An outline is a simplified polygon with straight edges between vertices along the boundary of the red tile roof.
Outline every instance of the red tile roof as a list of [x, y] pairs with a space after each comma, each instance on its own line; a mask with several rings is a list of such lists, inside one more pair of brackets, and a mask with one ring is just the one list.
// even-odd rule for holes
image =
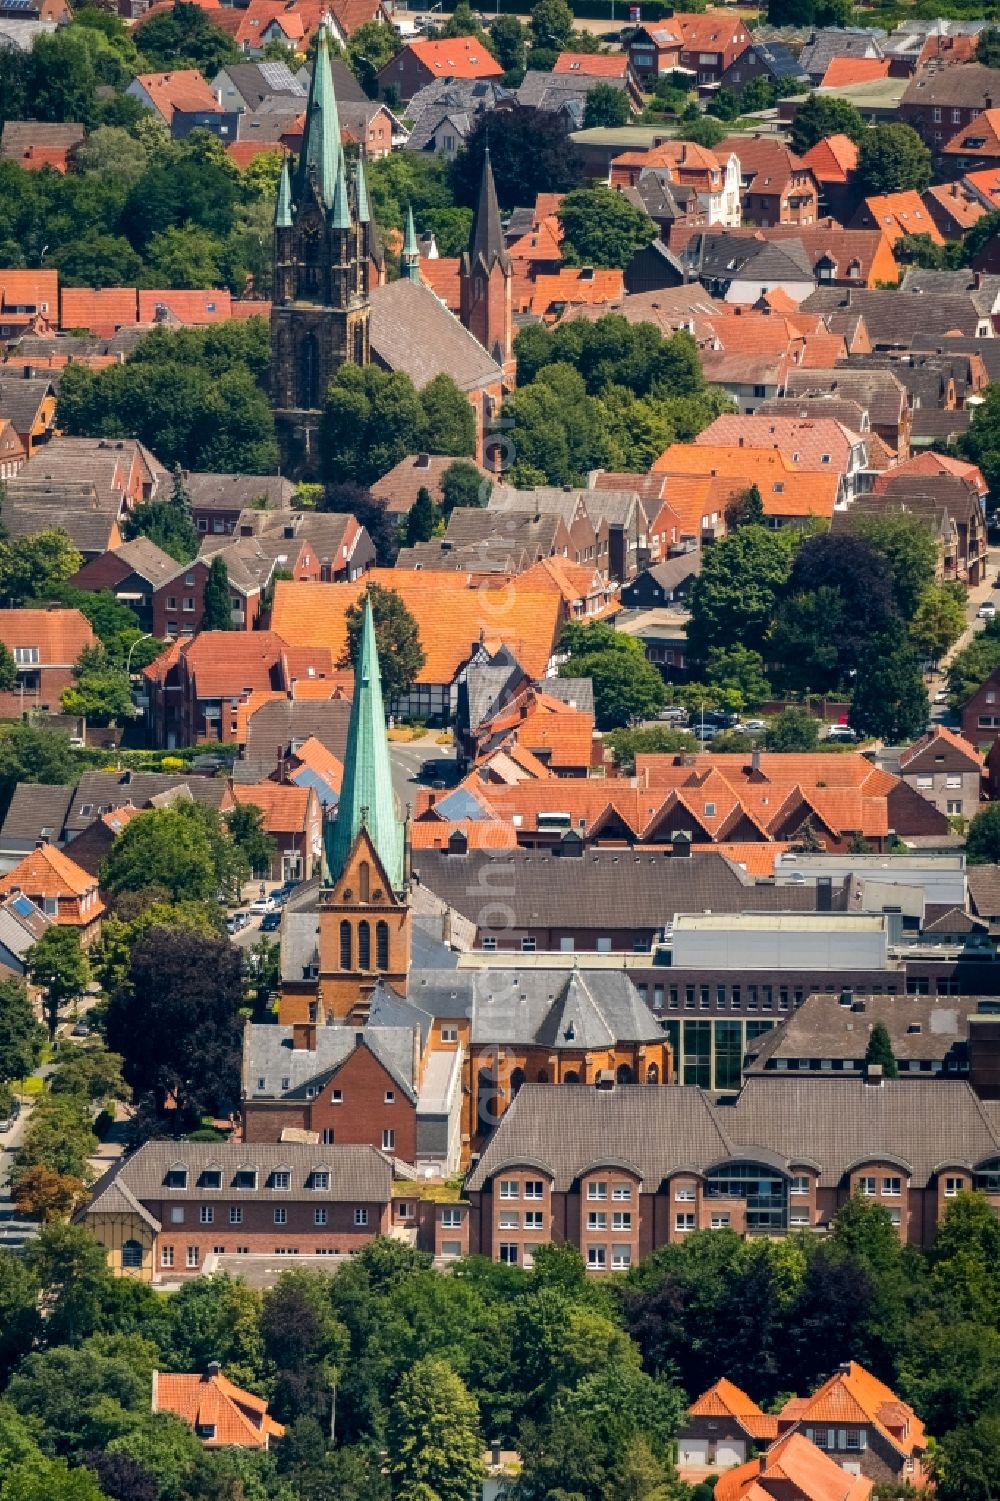
[[460, 259], [456, 257], [440, 257], [432, 259], [421, 257], [419, 268], [422, 280], [448, 308], [457, 313], [460, 307]]
[[988, 108], [979, 113], [974, 120], [960, 129], [943, 147], [943, 154], [971, 157], [1000, 158], [1000, 108]]
[[89, 623], [79, 610], [74, 608], [22, 609], [0, 609], [0, 641], [12, 654], [18, 647], [33, 647], [38, 649], [40, 666], [73, 666], [84, 648], [97, 646], [97, 639]]
[[164, 309], [183, 325], [201, 325], [225, 321], [233, 317], [231, 293], [227, 290], [138, 290], [138, 321], [144, 324], [156, 321], [160, 308]]
[[826, 182], [847, 183], [850, 174], [857, 168], [858, 146], [846, 135], [837, 134], [819, 140], [802, 158], [812, 169], [818, 181]]
[[[801, 470], [781, 450], [741, 448], [737, 445], [696, 444], [674, 444], [655, 460], [652, 468], [657, 472], [706, 478], [720, 478], [729, 482], [732, 489], [745, 488], [751, 481], [759, 487], [766, 515], [832, 517], [838, 493], [839, 479], [837, 474]], [[673, 490], [668, 486], [666, 497], [674, 505]]]
[[531, 296], [531, 311], [542, 317], [553, 314], [566, 305], [574, 303], [597, 305], [618, 301], [624, 294], [624, 274], [622, 270], [564, 267], [557, 273], [539, 275], [534, 281]]
[[267, 1449], [271, 1438], [281, 1438], [285, 1428], [270, 1417], [264, 1400], [235, 1386], [218, 1370], [210, 1370], [206, 1375], [154, 1372], [152, 1411], [172, 1413], [196, 1429], [212, 1429], [211, 1436], [202, 1438], [207, 1447], [228, 1446]]
[[0, 308], [29, 306], [39, 310], [47, 310], [52, 317], [56, 314], [58, 302], [58, 273], [54, 270], [28, 270], [0, 268]]
[[170, 72], [152, 73], [137, 75], [134, 82], [141, 87], [153, 106], [169, 125], [176, 110], [221, 112], [219, 103], [209, 84], [197, 69], [184, 69]]
[[59, 325], [61, 330], [86, 329], [97, 335], [112, 334], [120, 327], [133, 326], [138, 322], [138, 294], [135, 288], [111, 287], [96, 289], [62, 287], [60, 295], [60, 308]]
[[831, 1376], [812, 1396], [787, 1405], [778, 1415], [779, 1423], [787, 1416], [793, 1419], [797, 1427], [803, 1424], [859, 1422], [873, 1424], [897, 1450], [908, 1457], [922, 1453], [926, 1447], [926, 1437], [923, 1425], [912, 1409], [902, 1402], [890, 1388], [856, 1362], [852, 1361]]
[[[721, 1378], [690, 1406], [689, 1416], [732, 1416], [737, 1418], [749, 1434], [758, 1439], [772, 1439], [777, 1437], [778, 1429], [777, 1415], [765, 1414], [749, 1396], [726, 1378]], [[773, 862], [774, 850], [769, 846], [764, 847]]]
[[223, 809], [236, 805], [259, 807], [262, 814], [265, 831], [269, 834], [301, 833], [306, 827], [311, 788], [266, 780], [256, 784], [233, 784], [225, 796]]
[[[933, 213], [935, 203], [946, 222], [950, 220], [960, 230], [971, 228], [988, 210], [969, 188], [965, 180], [961, 182], [951, 182], [932, 186], [924, 191], [923, 198]], [[1000, 177], [994, 168], [993, 174], [1000, 182]]]
[[503, 70], [484, 45], [475, 38], [465, 37], [409, 42], [404, 50], [408, 50], [436, 77], [451, 79], [497, 78], [502, 76]]
[[866, 208], [873, 223], [883, 230], [892, 245], [899, 239], [905, 235], [923, 234], [929, 236], [933, 243], [944, 246], [945, 241], [919, 194], [914, 189], [885, 195], [868, 197], [865, 201]]
[[588, 54], [564, 51], [559, 54], [552, 71], [557, 74], [577, 74], [588, 77], [625, 78], [629, 70], [629, 59], [626, 53], [594, 53]]
[[865, 58], [849, 56], [835, 56], [831, 60], [819, 87], [844, 87], [888, 77], [891, 65], [889, 58]]

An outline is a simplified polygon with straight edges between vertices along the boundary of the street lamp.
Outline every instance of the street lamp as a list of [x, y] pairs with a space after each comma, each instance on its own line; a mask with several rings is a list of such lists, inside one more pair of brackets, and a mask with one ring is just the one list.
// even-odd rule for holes
[[149, 632], [141, 635], [132, 642], [127, 655], [126, 675], [130, 676], [131, 657], [133, 652], [138, 644], [143, 640], [152, 638], [153, 633]]

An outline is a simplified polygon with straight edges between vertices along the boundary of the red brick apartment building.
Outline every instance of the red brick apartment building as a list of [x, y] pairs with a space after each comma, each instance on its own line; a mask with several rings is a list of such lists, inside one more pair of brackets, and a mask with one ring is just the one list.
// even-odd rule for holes
[[724, 1229], [756, 1235], [826, 1227], [845, 1201], [857, 1192], [884, 1205], [906, 1243], [929, 1246], [950, 1199], [963, 1189], [981, 1189], [1000, 1207], [1000, 1129], [964, 1080], [893, 1081], [825, 1078], [780, 1080], [750, 1077], [734, 1101], [714, 1103], [697, 1089], [653, 1089], [640, 1085], [570, 1090], [524, 1086], [470, 1176], [471, 1250], [508, 1264], [531, 1265], [536, 1246], [552, 1242], [576, 1245], [591, 1272], [619, 1271], [695, 1230]]

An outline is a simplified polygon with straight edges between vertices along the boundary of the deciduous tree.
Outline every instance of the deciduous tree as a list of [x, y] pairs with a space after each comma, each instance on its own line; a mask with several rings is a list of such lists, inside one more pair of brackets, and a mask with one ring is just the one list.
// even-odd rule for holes
[[563, 633], [559, 648], [570, 653], [568, 659], [560, 668], [560, 676], [590, 678], [593, 683], [596, 719], [601, 728], [612, 729], [654, 716], [667, 700], [663, 680], [656, 668], [647, 660], [641, 643], [634, 638], [601, 624], [586, 626], [570, 624]]
[[[413, 684], [426, 659], [417, 623], [396, 590], [372, 583], [367, 592], [371, 602], [384, 698], [389, 702], [404, 695]], [[347, 648], [339, 666], [352, 667], [356, 661], [364, 617], [365, 597], [361, 596], [347, 612]]]
[[650, 244], [656, 233], [655, 225], [646, 213], [636, 207], [620, 193], [603, 186], [576, 189], [562, 197], [557, 213], [563, 232], [562, 252], [564, 262], [571, 265], [626, 268], [635, 253]]
[[922, 191], [931, 181], [931, 155], [914, 128], [902, 123], [881, 123], [867, 129], [859, 145], [857, 177], [860, 190], [867, 195], [889, 194], [906, 190]]
[[847, 100], [834, 96], [813, 94], [797, 109], [789, 142], [795, 152], [802, 155], [823, 138], [837, 134], [845, 134], [858, 145], [865, 139], [867, 128], [861, 115], [854, 105]]
[[860, 658], [849, 720], [852, 727], [863, 735], [876, 736], [894, 745], [914, 739], [926, 729], [929, 713], [929, 701], [918, 656], [901, 622], [894, 620], [885, 629], [872, 637]]
[[13, 977], [0, 980], [0, 1084], [23, 1079], [32, 1073], [40, 1060], [44, 1038], [44, 1030], [37, 1020], [23, 981]]
[[27, 966], [32, 982], [42, 989], [45, 1014], [50, 1037], [54, 1038], [62, 1010], [68, 1002], [79, 997], [89, 982], [91, 973], [88, 956], [81, 943], [79, 931], [73, 927], [54, 923], [27, 952]]
[[446, 1360], [431, 1357], [417, 1362], [402, 1378], [389, 1418], [387, 1441], [389, 1471], [395, 1496], [401, 1501], [428, 1501], [431, 1495], [442, 1501], [467, 1501], [472, 1491], [481, 1485], [483, 1470], [478, 1404]]

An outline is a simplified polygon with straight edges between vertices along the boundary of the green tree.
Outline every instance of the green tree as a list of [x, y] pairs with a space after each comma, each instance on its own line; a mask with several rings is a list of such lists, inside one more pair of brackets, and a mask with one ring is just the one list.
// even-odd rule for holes
[[764, 743], [767, 751], [786, 752], [806, 752], [815, 750], [819, 742], [819, 721], [804, 708], [789, 706], [772, 719], [765, 732]]
[[23, 981], [12, 977], [0, 981], [0, 1085], [25, 1078], [32, 1073], [40, 1060], [45, 1031], [37, 1021]]
[[601, 729], [611, 729], [626, 726], [635, 721], [654, 716], [666, 701], [665, 686], [658, 670], [647, 660], [641, 642], [604, 624], [584, 626], [572, 623], [565, 628], [560, 643], [560, 650], [569, 652], [568, 660], [560, 667], [560, 676], [590, 678], [593, 684], [596, 720]]
[[219, 553], [212, 558], [205, 586], [202, 625], [203, 630], [227, 631], [232, 629], [232, 607], [227, 566], [224, 557]]
[[791, 563], [791, 538], [760, 526], [746, 525], [705, 552], [701, 572], [693, 584], [690, 597], [691, 617], [687, 633], [692, 655], [697, 662], [706, 662], [713, 647], [727, 650], [735, 640], [749, 650], [760, 652], [770, 629], [779, 595], [787, 580]]
[[200, 901], [213, 897], [225, 872], [226, 852], [220, 847], [221, 837], [212, 829], [203, 809], [194, 802], [179, 802], [171, 806], [143, 812], [129, 822], [114, 843], [101, 871], [101, 888], [112, 895], [153, 886], [162, 888], [175, 901], [189, 900]]
[[1000, 863], [1000, 803], [994, 803], [983, 808], [972, 818], [966, 838], [966, 859], [971, 864]]
[[371, 98], [377, 97], [378, 90], [377, 73], [401, 48], [402, 40], [392, 27], [371, 19], [353, 31], [348, 43], [348, 54], [351, 67], [362, 86]]
[[957, 1428], [944, 1436], [934, 1456], [934, 1472], [936, 1480], [936, 1495], [943, 1501], [994, 1501], [995, 1479], [1000, 1463], [1000, 1416], [988, 1412], [969, 1426]]
[[433, 378], [419, 393], [419, 400], [422, 411], [422, 422], [419, 447], [425, 451], [441, 455], [454, 455], [458, 457], [471, 457], [476, 452], [476, 425], [471, 403], [450, 376], [442, 374]]
[[84, 648], [72, 669], [74, 684], [63, 691], [61, 702], [64, 713], [82, 716], [89, 722], [100, 725], [123, 722], [133, 718], [136, 712], [132, 698], [130, 679], [122, 667], [112, 662], [103, 646]]
[[867, 130], [859, 146], [857, 177], [860, 190], [866, 195], [887, 194], [911, 189], [921, 192], [931, 181], [931, 158], [929, 150], [913, 128], [901, 123], [880, 123]]
[[87, 954], [81, 944], [79, 931], [75, 928], [54, 923], [27, 952], [27, 970], [32, 982], [43, 991], [43, 1004], [50, 1038], [54, 1038], [61, 1011], [68, 1002], [79, 997], [89, 983], [91, 972]]
[[[400, 596], [393, 589], [371, 584], [366, 593], [371, 602], [379, 660], [383, 694], [387, 702], [391, 702], [407, 693], [424, 665], [426, 658], [417, 623]], [[364, 617], [365, 596], [361, 595], [346, 613], [347, 647], [339, 666], [352, 667], [356, 660]]]
[[195, 4], [177, 0], [171, 11], [159, 14], [141, 24], [135, 34], [136, 44], [153, 69], [164, 71], [186, 67], [199, 68], [209, 80], [228, 63], [236, 62], [239, 56], [234, 42], [227, 33], [212, 25], [204, 10]]
[[583, 128], [604, 127], [616, 128], [628, 124], [631, 118], [631, 108], [626, 91], [607, 84], [599, 84], [586, 95]]
[[145, 247], [146, 264], [139, 279], [141, 285], [170, 289], [217, 287], [222, 281], [223, 241], [209, 229], [195, 224], [167, 226], [151, 235]]
[[898, 743], [914, 739], [926, 729], [929, 713], [929, 702], [919, 659], [902, 624], [894, 620], [886, 630], [873, 637], [859, 662], [857, 679], [849, 717], [850, 724], [859, 734], [877, 736], [888, 743]]
[[74, 752], [67, 733], [24, 723], [15, 723], [0, 727], [0, 804], [6, 812], [15, 787], [22, 782], [55, 785], [69, 785], [75, 781], [86, 762], [84, 757]]
[[899, 615], [906, 621], [911, 621], [924, 594], [934, 581], [937, 553], [931, 530], [921, 519], [905, 512], [897, 512], [869, 518], [861, 526], [861, 535], [885, 560], [890, 569], [894, 601]]
[[16, 544], [0, 541], [0, 596], [11, 606], [23, 605], [31, 600], [55, 596], [82, 565], [83, 558], [65, 533], [57, 529], [48, 529], [18, 540]]
[[[143, 259], [122, 235], [93, 233], [61, 246], [52, 253], [51, 260], [58, 270], [62, 285], [100, 288], [108, 286], [136, 285], [143, 271]], [[125, 131], [115, 132], [128, 138]]]
[[490, 26], [489, 36], [491, 49], [506, 74], [524, 73], [526, 56], [526, 30], [515, 15], [498, 14]]
[[128, 893], [118, 898], [114, 910], [106, 916], [102, 924], [101, 938], [92, 959], [95, 974], [106, 992], [111, 992], [126, 982], [134, 946], [150, 928], [184, 928], [207, 938], [218, 938], [223, 934], [222, 917], [215, 901], [182, 901], [175, 903], [159, 899], [163, 894], [155, 888], [147, 887], [137, 893]]
[[958, 639], [965, 628], [964, 590], [951, 584], [940, 585], [930, 584], [922, 593], [909, 625], [910, 638], [919, 655], [937, 662]]
[[730, 647], [714, 647], [710, 650], [706, 666], [706, 678], [709, 684], [738, 694], [743, 709], [756, 709], [771, 696], [771, 688], [766, 677], [763, 659], [760, 654], [741, 645], [735, 645]]
[[976, 44], [976, 59], [981, 65], [992, 68], [1000, 68], [1000, 30], [993, 26], [987, 26], [979, 33]]
[[[568, 192], [581, 184], [584, 176], [581, 158], [567, 137], [563, 123], [554, 112], [530, 108], [489, 111], [481, 115], [451, 167], [450, 176], [456, 201], [471, 208], [477, 204], [481, 183], [485, 150], [488, 146], [499, 203], [503, 209], [534, 202], [539, 192]], [[551, 0], [566, 10], [565, 0]], [[530, 58], [532, 68], [538, 65], [535, 55]]]
[[405, 544], [411, 547], [417, 543], [429, 541], [434, 534], [437, 518], [437, 510], [427, 488], [423, 486], [419, 488], [415, 502], [407, 515], [403, 532]]
[[792, 126], [790, 141], [793, 151], [802, 155], [821, 139], [836, 134], [844, 134], [860, 146], [867, 133], [867, 128], [859, 111], [848, 101], [831, 95], [811, 94], [797, 110]]
[[376, 366], [343, 365], [329, 386], [320, 427], [320, 449], [323, 474], [329, 479], [349, 479], [366, 486], [390, 470], [419, 444], [415, 441], [425, 425], [421, 399], [409, 376], [402, 372], [387, 372]]
[[976, 690], [1000, 665], [1000, 630], [994, 630], [996, 622], [990, 621], [982, 632], [973, 635], [972, 640], [953, 657], [949, 667], [949, 696], [952, 707], [958, 710]]
[[428, 1501], [432, 1495], [440, 1501], [467, 1501], [474, 1490], [478, 1491], [484, 1476], [478, 1403], [446, 1360], [431, 1357], [417, 1361], [402, 1379], [390, 1412], [387, 1435], [388, 1463], [394, 1496], [401, 1501]]
[[259, 1291], [225, 1273], [218, 1276], [190, 1280], [172, 1299], [171, 1360], [182, 1369], [204, 1371], [210, 1361], [217, 1360], [232, 1380], [253, 1390], [259, 1386], [264, 1366], [264, 1349], [260, 1323], [263, 1299]]
[[619, 193], [604, 186], [576, 189], [561, 199], [557, 214], [564, 236], [562, 246], [564, 262], [568, 264], [618, 268], [627, 266], [635, 253], [649, 245], [657, 231], [651, 219]]
[[604, 736], [605, 742], [614, 750], [615, 760], [623, 775], [629, 776], [634, 773], [636, 754], [643, 753], [674, 754], [684, 752], [696, 752], [698, 744], [691, 732], [665, 727], [659, 728], [635, 729], [618, 729], [610, 731]]
[[532, 47], [559, 51], [565, 48], [573, 28], [573, 12], [565, 0], [539, 0], [531, 12], [530, 30]]
[[883, 1079], [896, 1079], [898, 1075], [898, 1068], [890, 1036], [888, 1030], [882, 1022], [877, 1022], [872, 1026], [865, 1054], [865, 1066], [876, 1065], [881, 1067]]
[[717, 120], [706, 114], [689, 120], [682, 119], [676, 132], [677, 139], [689, 141], [700, 145], [710, 150], [719, 145], [726, 135], [725, 127]]
[[[982, 471], [990, 492], [988, 502], [991, 508], [995, 508], [1000, 497], [1000, 389], [991, 384], [983, 391], [981, 403], [974, 408], [969, 429], [958, 438], [956, 446], [960, 456], [978, 465]], [[978, 229], [988, 221], [993, 234], [1000, 228], [1000, 213], [985, 216], [973, 229]], [[974, 254], [970, 233], [966, 238], [966, 253]]]
[[766, 516], [759, 488], [755, 483], [735, 493], [728, 502], [725, 513], [727, 529], [732, 532], [741, 526], [749, 525], [762, 526], [766, 525]]
[[0, 642], [0, 691], [9, 692], [17, 688], [18, 676], [17, 666], [13, 655], [7, 647]]
[[40, 1097], [32, 1112], [22, 1144], [16, 1155], [11, 1177], [12, 1191], [18, 1194], [27, 1175], [40, 1168], [61, 1179], [72, 1179], [77, 1185], [84, 1185], [94, 1178], [87, 1159], [96, 1151], [97, 1139], [92, 1130], [90, 1102], [81, 1096], [48, 1094]]
[[460, 459], [448, 466], [441, 475], [441, 512], [446, 518], [455, 507], [480, 508], [487, 506], [492, 492], [493, 482], [474, 462]]
[[251, 874], [260, 875], [268, 872], [276, 852], [275, 841], [266, 833], [263, 811], [256, 804], [239, 802], [224, 815], [224, 821], [230, 836], [245, 858]]

